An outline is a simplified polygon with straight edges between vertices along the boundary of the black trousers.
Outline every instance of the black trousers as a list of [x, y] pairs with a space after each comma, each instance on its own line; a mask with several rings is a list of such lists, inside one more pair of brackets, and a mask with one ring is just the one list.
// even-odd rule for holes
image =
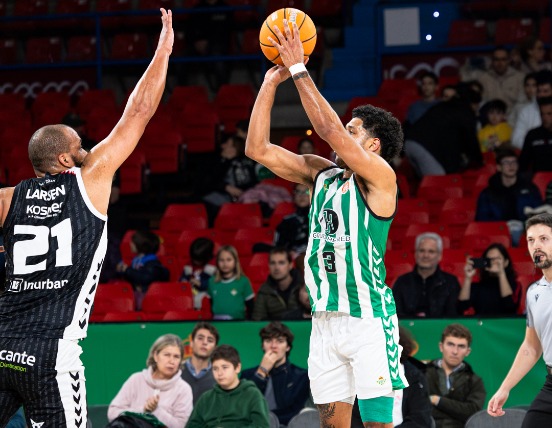
[[535, 428], [552, 427], [552, 375], [547, 375], [545, 383], [541, 390], [532, 403], [524, 419], [522, 428]]

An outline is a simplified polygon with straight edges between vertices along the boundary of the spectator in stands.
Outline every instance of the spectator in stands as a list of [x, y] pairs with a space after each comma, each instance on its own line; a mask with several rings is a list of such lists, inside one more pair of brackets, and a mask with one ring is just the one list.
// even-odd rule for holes
[[9, 421], [5, 428], [26, 428], [26, 424], [23, 412], [23, 408], [20, 408], [12, 417]]
[[242, 119], [244, 120], [239, 120], [236, 124], [236, 128], [235, 135], [240, 138], [241, 138], [245, 141], [247, 137], [247, 134], [249, 126], [249, 119]]
[[482, 127], [478, 132], [478, 137], [480, 148], [482, 153], [493, 151], [503, 146], [509, 146], [511, 141], [512, 129], [506, 120], [506, 105], [500, 98], [486, 102], [480, 109], [480, 114]]
[[215, 273], [216, 267], [210, 263], [214, 256], [214, 243], [211, 239], [203, 237], [199, 237], [192, 242], [189, 249], [190, 263], [184, 266], [180, 281], [191, 283], [194, 297], [194, 307], [199, 310], [202, 306], [202, 300], [207, 294], [209, 280]]
[[[195, 9], [202, 9], [202, 11], [193, 14], [193, 19], [189, 20], [189, 38], [192, 44], [192, 53], [202, 57], [228, 55], [230, 47], [232, 24], [232, 12], [228, 10], [220, 9], [228, 7], [228, 3], [223, 0], [200, 0], [192, 7]], [[215, 93], [221, 85], [227, 83], [229, 78], [230, 70], [228, 66], [228, 61], [206, 61], [202, 62], [200, 70], [204, 73], [211, 90]]]
[[461, 77], [462, 81], [475, 80], [479, 81], [483, 87], [483, 100], [502, 99], [507, 105], [509, 110], [522, 95], [524, 74], [510, 66], [510, 56], [508, 50], [503, 47], [496, 47], [492, 53], [490, 67], [484, 70], [471, 66], [469, 61], [460, 70]]
[[213, 224], [215, 218], [221, 205], [225, 203], [237, 201], [244, 191], [253, 187], [257, 182], [256, 169], [256, 163], [245, 156], [245, 140], [236, 136], [229, 136], [221, 145], [220, 161], [214, 166], [211, 175], [211, 182], [213, 190], [203, 197], [203, 202], [205, 203], [209, 217], [210, 224]]
[[214, 319], [219, 320], [242, 320], [247, 318], [250, 318], [253, 308], [255, 296], [249, 279], [243, 274], [237, 251], [233, 246], [225, 245], [218, 250], [216, 258], [216, 272], [214, 276], [210, 278], [208, 286], [208, 293], [212, 303], [212, 310]]
[[527, 206], [524, 210], [524, 213], [529, 217], [538, 214], [545, 213], [552, 214], [552, 181], [547, 184], [545, 191], [545, 195], [544, 204], [540, 206], [532, 208]]
[[136, 305], [137, 310], [140, 310], [143, 298], [150, 284], [156, 281], [168, 281], [170, 277], [170, 273], [168, 269], [161, 264], [156, 254], [159, 250], [160, 242], [159, 236], [150, 231], [136, 231], [131, 238], [131, 249], [136, 255], [133, 259], [129, 267], [122, 261], [118, 265], [117, 269], [124, 279], [131, 283], [134, 289]]
[[535, 77], [537, 86], [536, 91], [536, 98], [519, 110], [516, 121], [514, 125], [512, 137], [512, 145], [518, 149], [522, 149], [528, 132], [533, 129], [538, 127], [542, 124], [539, 107], [537, 101], [540, 98], [548, 97], [552, 96], [552, 71], [548, 70], [544, 70], [537, 73]]
[[312, 319], [312, 309], [307, 289], [306, 284], [303, 283], [302, 285], [294, 290], [295, 298], [300, 306], [292, 310], [287, 311], [283, 314], [282, 319], [287, 320], [299, 320]]
[[268, 409], [276, 414], [281, 424], [287, 425], [291, 418], [297, 414], [303, 409], [310, 394], [310, 385], [307, 371], [292, 364], [289, 360], [289, 355], [293, 345], [294, 336], [289, 327], [275, 320], [262, 328], [259, 333], [264, 354], [258, 366], [243, 371], [241, 378], [253, 381], [263, 394], [268, 404]]
[[511, 236], [514, 245], [517, 246], [523, 230], [523, 223], [526, 219], [525, 207], [536, 207], [542, 204], [541, 193], [536, 185], [519, 173], [518, 158], [514, 149], [507, 148], [496, 151], [496, 162], [497, 172], [490, 177], [488, 186], [478, 196], [475, 221], [505, 221], [509, 222]]
[[441, 95], [441, 100], [444, 101], [448, 101], [453, 98], [457, 97], [458, 95], [456, 88], [454, 85], [447, 85], [442, 88]]
[[480, 100], [480, 95], [467, 85], [458, 85], [457, 89], [459, 96], [437, 104], [430, 109], [415, 123], [405, 130], [405, 154], [420, 177], [427, 175], [441, 175], [458, 172], [469, 167], [480, 167], [483, 162], [476, 133], [476, 113]]
[[274, 241], [276, 247], [283, 247], [287, 249], [291, 252], [292, 258], [295, 258], [297, 255], [306, 251], [308, 241], [309, 225], [308, 215], [310, 208], [310, 195], [309, 188], [302, 184], [295, 184], [294, 195], [295, 212], [285, 217], [278, 225], [275, 230]]
[[533, 174], [540, 171], [552, 171], [552, 162], [549, 160], [552, 159], [552, 96], [548, 97], [538, 98], [538, 102], [541, 119], [541, 126], [531, 130], [527, 133], [519, 159], [520, 167], [520, 171], [525, 172], [529, 172]]
[[110, 404], [108, 410], [108, 421], [113, 421], [125, 412], [144, 413], [154, 416], [160, 422], [169, 428], [182, 428], [188, 420], [192, 411], [193, 403], [192, 389], [181, 377], [180, 367], [183, 354], [183, 347], [181, 339], [177, 336], [172, 334], [167, 334], [160, 337], [153, 343], [146, 362], [147, 368], [130, 376]]
[[202, 395], [195, 406], [186, 428], [209, 428], [226, 427], [233, 428], [246, 427], [269, 428], [269, 419], [267, 403], [259, 390], [254, 383], [246, 379], [240, 380], [238, 376], [241, 369], [240, 357], [236, 349], [228, 345], [221, 345], [215, 349], [211, 357], [216, 386]]
[[412, 272], [399, 276], [395, 282], [392, 289], [396, 305], [398, 317], [453, 317], [457, 315], [457, 301], [460, 288], [458, 280], [454, 275], [442, 271], [439, 266], [442, 256], [443, 247], [442, 238], [436, 233], [427, 232], [417, 236], [415, 243], [415, 266]]
[[210, 358], [213, 351], [218, 344], [219, 340], [219, 334], [217, 329], [209, 323], [200, 320], [195, 326], [191, 333], [191, 341], [190, 343], [192, 355], [184, 361], [182, 368], [182, 379], [191, 386], [193, 397], [193, 404], [194, 406], [201, 395], [212, 388], [216, 384], [212, 372], [212, 366]]
[[293, 269], [293, 263], [291, 255], [285, 248], [277, 247], [270, 251], [269, 258], [269, 275], [267, 279], [261, 286], [257, 294], [254, 305], [252, 317], [253, 320], [277, 320], [282, 319], [283, 314], [287, 311], [296, 309], [299, 305], [297, 300], [295, 290], [301, 285], [302, 277], [298, 272]]
[[547, 64], [545, 60], [545, 49], [543, 41], [534, 36], [528, 36], [519, 43], [519, 51], [521, 58], [520, 71], [525, 74], [532, 73], [548, 68], [550, 64]]
[[297, 153], [301, 155], [310, 154], [316, 154], [314, 143], [310, 138], [303, 138], [298, 142], [297, 147]]
[[436, 428], [463, 428], [469, 417], [482, 409], [485, 401], [486, 393], [482, 379], [476, 375], [470, 365], [463, 360], [471, 353], [472, 334], [466, 327], [460, 324], [449, 324], [443, 331], [439, 347], [443, 357], [435, 360], [427, 365], [426, 374], [431, 402], [433, 406], [433, 417], [436, 423]]
[[[530, 73], [525, 76], [524, 81], [524, 97], [516, 102], [512, 108], [508, 116], [508, 122], [512, 127], [514, 133], [514, 128], [517, 122], [520, 112], [527, 107], [526, 106], [536, 102], [537, 86], [537, 73]], [[511, 142], [513, 146], [518, 147], [518, 144], [514, 144], [514, 134], [512, 134]], [[519, 145], [521, 147], [522, 142]]]
[[516, 314], [519, 302], [521, 288], [517, 282], [516, 275], [511, 258], [506, 248], [501, 243], [493, 243], [485, 250], [481, 256], [484, 260], [485, 266], [479, 269], [479, 281], [474, 283], [473, 279], [477, 271], [472, 258], [468, 257], [465, 265], [463, 286], [458, 297], [459, 301], [459, 308], [462, 313], [472, 307], [477, 315], [489, 315], [500, 316]]
[[409, 106], [405, 122], [409, 125], [414, 123], [426, 113], [429, 109], [440, 101], [437, 96], [439, 79], [435, 73], [427, 71], [420, 76], [418, 83], [419, 87], [419, 91], [422, 97], [422, 99], [415, 101]]
[[[409, 386], [402, 390], [396, 390], [395, 395], [393, 417], [393, 426], [396, 428], [432, 428], [432, 407], [429, 397], [427, 380], [424, 373], [425, 369], [425, 364], [413, 358], [417, 345], [409, 331], [405, 328], [399, 325], [399, 345], [403, 347], [400, 359], [401, 366], [405, 373]], [[358, 400], [355, 400], [351, 428], [363, 428], [363, 426], [358, 405]]]

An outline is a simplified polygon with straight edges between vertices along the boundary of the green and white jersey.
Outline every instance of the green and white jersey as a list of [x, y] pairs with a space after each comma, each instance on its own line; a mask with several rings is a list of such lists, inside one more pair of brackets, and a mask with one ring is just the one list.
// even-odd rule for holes
[[315, 179], [309, 218], [309, 240], [306, 254], [305, 279], [313, 311], [336, 311], [346, 313], [358, 318], [373, 318], [386, 317], [396, 314], [396, 309], [391, 289], [385, 285], [386, 270], [384, 264], [384, 257], [388, 233], [393, 217], [386, 218], [375, 215], [370, 209], [360, 190], [355, 173], [348, 179], [343, 178], [344, 170], [337, 167], [321, 170]]

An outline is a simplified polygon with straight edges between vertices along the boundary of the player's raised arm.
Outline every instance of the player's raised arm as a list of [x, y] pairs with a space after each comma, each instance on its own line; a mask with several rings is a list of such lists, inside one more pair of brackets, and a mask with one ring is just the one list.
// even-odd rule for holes
[[101, 212], [106, 212], [112, 178], [115, 172], [133, 151], [142, 135], [147, 124], [155, 112], [160, 102], [165, 86], [169, 57], [172, 51], [174, 36], [172, 25], [172, 12], [161, 8], [162, 18], [162, 29], [154, 56], [151, 62], [134, 89], [129, 98], [121, 118], [109, 135], [105, 139], [92, 149], [83, 162], [82, 169], [83, 179], [92, 202]]
[[266, 74], [253, 108], [246, 143], [246, 155], [252, 159], [262, 164], [282, 178], [311, 186], [316, 172], [332, 164], [329, 160], [313, 155], [299, 155], [291, 152], [279, 146], [270, 143], [270, 118], [276, 90], [279, 84], [289, 78], [289, 72], [285, 67], [275, 66], [268, 70]]
[[[324, 140], [328, 142], [341, 159], [354, 171], [366, 181], [369, 186], [382, 187], [390, 189], [396, 186], [396, 177], [394, 172], [383, 156], [379, 156], [373, 152], [378, 152], [379, 148], [375, 146], [370, 150], [366, 150], [358, 144], [351, 136], [352, 130], [344, 128], [338, 115], [320, 93], [304, 67], [303, 58], [303, 47], [299, 35], [299, 31], [296, 24], [292, 22], [292, 30], [289, 29], [288, 21], [284, 20], [284, 35], [276, 25], [274, 31], [281, 43], [271, 39], [272, 43], [278, 50], [286, 67], [292, 72], [294, 82], [299, 92], [302, 104], [315, 130]], [[374, 138], [369, 144], [380, 145], [380, 139]]]

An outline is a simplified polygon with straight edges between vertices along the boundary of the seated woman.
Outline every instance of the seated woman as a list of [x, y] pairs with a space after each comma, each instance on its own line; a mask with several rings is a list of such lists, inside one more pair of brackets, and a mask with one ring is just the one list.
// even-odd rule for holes
[[519, 292], [522, 288], [517, 285], [516, 276], [509, 253], [502, 244], [493, 243], [483, 253], [482, 258], [485, 265], [479, 268], [479, 282], [472, 282], [476, 271], [473, 258], [468, 257], [464, 270], [464, 281], [458, 298], [459, 302], [459, 312], [461, 313], [473, 306], [476, 315], [512, 315], [516, 314], [519, 301]]
[[147, 413], [152, 415], [169, 428], [181, 428], [185, 426], [192, 411], [193, 399], [191, 387], [181, 378], [181, 372], [180, 368], [183, 354], [182, 340], [178, 336], [171, 334], [167, 334], [160, 337], [153, 343], [146, 362], [147, 368], [130, 376], [109, 406], [108, 411], [108, 418], [110, 423], [124, 412]]

